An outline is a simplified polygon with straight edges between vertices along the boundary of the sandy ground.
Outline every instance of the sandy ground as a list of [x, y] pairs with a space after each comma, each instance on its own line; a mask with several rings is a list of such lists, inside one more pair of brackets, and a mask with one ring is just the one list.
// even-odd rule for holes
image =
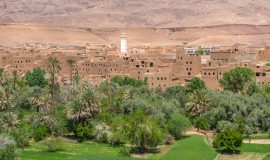
[[236, 155], [228, 155], [222, 154], [224, 155], [219, 155], [218, 160], [261, 160], [267, 155], [255, 153], [242, 153], [244, 154]]
[[256, 144], [270, 144], [270, 139], [255, 139], [251, 140], [250, 141], [248, 140], [243, 140], [243, 143], [247, 143]]
[[8, 24], [4, 25], [0, 25], [0, 45], [14, 46], [19, 44], [32, 43], [39, 43], [48, 44], [50, 43], [66, 45], [84, 45], [87, 43], [91, 43], [114, 44], [119, 46], [119, 37], [124, 31], [128, 37], [128, 47], [145, 45], [146, 46], [156, 46], [179, 45], [186, 43], [193, 45], [231, 45], [236, 43], [253, 44], [270, 44], [270, 26], [235, 25], [229, 25], [205, 27], [170, 28], [157, 29], [153, 28], [119, 28], [101, 29], [79, 28], [73, 27], [53, 26], [29, 24]]

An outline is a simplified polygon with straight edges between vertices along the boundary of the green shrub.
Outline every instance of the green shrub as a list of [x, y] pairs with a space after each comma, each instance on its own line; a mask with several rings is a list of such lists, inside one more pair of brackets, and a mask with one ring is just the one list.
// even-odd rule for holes
[[121, 145], [125, 143], [125, 137], [122, 133], [115, 131], [117, 132], [113, 133], [109, 140], [111, 144], [116, 145]]
[[267, 131], [268, 134], [269, 139], [270, 137], [270, 129], [268, 129], [268, 133]]
[[100, 135], [96, 137], [96, 141], [99, 143], [107, 143], [108, 141], [108, 135], [105, 131], [104, 133], [98, 134]]
[[0, 159], [3, 160], [15, 160], [16, 158], [16, 146], [14, 145], [7, 145], [4, 149], [0, 149]]
[[191, 93], [192, 92], [196, 91], [197, 90], [201, 90], [206, 89], [205, 82], [199, 78], [198, 77], [194, 77], [194, 79], [193, 77], [189, 83], [188, 83], [186, 87], [186, 91]]
[[47, 135], [48, 137], [49, 131], [49, 129], [44, 125], [40, 125], [38, 128], [34, 129], [33, 136], [33, 137], [35, 141], [39, 141], [43, 140]]
[[234, 153], [238, 151], [237, 148], [241, 146], [243, 140], [243, 136], [238, 131], [230, 130], [225, 130], [217, 135], [213, 142], [213, 147], [222, 152]]
[[177, 140], [181, 138], [182, 137], [184, 132], [191, 126], [191, 124], [188, 118], [182, 115], [177, 114], [173, 114], [168, 122], [168, 127], [167, 125], [169, 133], [174, 136]]
[[123, 157], [130, 157], [131, 155], [131, 149], [129, 148], [123, 147], [125, 148], [123, 148], [119, 151], [119, 155]]
[[209, 125], [208, 121], [203, 117], [198, 117], [194, 119], [193, 123], [196, 128], [204, 130], [208, 130], [210, 126]]
[[94, 127], [92, 123], [89, 123], [85, 125], [81, 123], [77, 126], [76, 131], [76, 133], [75, 133], [80, 142], [84, 141], [88, 139], [92, 139], [94, 136]]
[[238, 130], [238, 126], [235, 124], [228, 121], [222, 120], [223, 121], [218, 121], [217, 127], [217, 131], [220, 132], [227, 130]]
[[126, 136], [133, 146], [134, 144], [135, 146], [136, 152], [143, 152], [151, 150], [155, 150], [158, 144], [164, 141], [164, 136], [165, 136], [156, 119], [151, 117], [149, 117], [141, 110], [137, 110], [126, 117], [126, 122], [121, 130], [126, 134]]
[[47, 151], [52, 152], [54, 152], [61, 149], [62, 145], [62, 143], [61, 139], [57, 138], [58, 137], [50, 136], [52, 137], [47, 137], [44, 141], [43, 139], [43, 144], [47, 147]]
[[165, 144], [170, 145], [174, 143], [175, 141], [174, 135], [173, 137], [171, 134], [168, 134], [165, 139]]
[[22, 149], [25, 148], [29, 147], [30, 143], [29, 142], [29, 137], [27, 132], [21, 131], [19, 131], [15, 133], [14, 132], [13, 136], [16, 143], [17, 147]]
[[16, 152], [16, 145], [14, 141], [15, 140], [13, 140], [9, 137], [8, 136], [0, 135], [0, 160], [15, 160], [17, 155]]

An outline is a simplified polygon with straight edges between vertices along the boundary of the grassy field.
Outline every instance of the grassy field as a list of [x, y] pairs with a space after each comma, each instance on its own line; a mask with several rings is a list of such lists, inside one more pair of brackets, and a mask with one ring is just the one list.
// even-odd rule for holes
[[118, 153], [121, 148], [112, 146], [107, 144], [98, 144], [93, 142], [89, 142], [79, 143], [73, 141], [69, 141], [65, 140], [63, 144], [62, 150], [55, 152], [50, 152], [46, 151], [46, 148], [40, 143], [31, 143], [31, 147], [30, 148], [20, 152], [19, 155], [19, 160], [113, 160], [111, 159], [118, 160], [127, 160], [132, 158], [124, 158], [119, 156]]
[[268, 155], [266, 155], [263, 160], [270, 160], [270, 154]]
[[[56, 152], [50, 152], [46, 151], [46, 147], [39, 143], [31, 142], [30, 148], [20, 151], [19, 156], [19, 160], [113, 160], [130, 160], [134, 158], [127, 158], [119, 156], [120, 147], [116, 147], [106, 144], [102, 144], [91, 142], [78, 143], [74, 141], [68, 140], [63, 141], [63, 149]], [[214, 160], [218, 153], [210, 147], [206, 145], [203, 136], [194, 135], [183, 139], [170, 146], [167, 153], [161, 153], [149, 156], [148, 159], [153, 160], [176, 160], [180, 159], [189, 160], [194, 160], [198, 159], [203, 160]], [[264, 157], [264, 160], [270, 160], [270, 144], [243, 144], [240, 149], [242, 155], [228, 156], [221, 156], [220, 159], [225, 159], [229, 158], [232, 160], [233, 158], [240, 159], [263, 159], [259, 157]]]
[[[19, 160], [128, 160], [133, 158], [125, 158], [119, 156], [119, 150], [122, 148], [112, 146], [107, 144], [100, 144], [92, 142], [77, 143], [77, 142], [66, 140], [63, 143], [63, 149], [59, 151], [50, 153], [46, 149], [41, 143], [36, 143], [32, 142], [30, 148], [24, 150], [19, 153]], [[174, 145], [170, 146], [169, 152], [165, 154], [161, 154], [151, 155], [148, 159], [157, 160], [175, 160], [179, 159], [192, 160], [196, 159], [205, 160], [212, 160], [218, 155], [213, 149], [206, 145], [202, 136], [191, 136], [179, 141], [177, 141]]]
[[[268, 134], [253, 134], [255, 135], [251, 135], [250, 138], [253, 139], [270, 139], [270, 136], [269, 138]], [[245, 139], [248, 139], [246, 136]]]
[[191, 136], [179, 141], [172, 145], [170, 151], [166, 154], [160, 154], [154, 155], [149, 157], [149, 159], [154, 160], [154, 159], [163, 160], [175, 160], [179, 159], [188, 160], [198, 160], [196, 159], [205, 160], [214, 160], [217, 155], [217, 152], [210, 147], [205, 144], [204, 139], [202, 136], [193, 135], [195, 136]]
[[240, 148], [241, 153], [244, 152], [249, 152], [264, 153], [270, 153], [270, 144], [242, 144], [242, 146]]

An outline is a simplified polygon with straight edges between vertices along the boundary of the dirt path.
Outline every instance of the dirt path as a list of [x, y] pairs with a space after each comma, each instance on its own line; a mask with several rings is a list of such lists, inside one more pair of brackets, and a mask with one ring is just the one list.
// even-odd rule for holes
[[247, 143], [256, 144], [270, 144], [270, 139], [253, 139], [250, 141], [245, 139], [244, 141], [243, 139], [243, 143]]
[[265, 156], [264, 154], [254, 153], [241, 153], [243, 154], [229, 155], [223, 154], [218, 157], [218, 160], [262, 160]]

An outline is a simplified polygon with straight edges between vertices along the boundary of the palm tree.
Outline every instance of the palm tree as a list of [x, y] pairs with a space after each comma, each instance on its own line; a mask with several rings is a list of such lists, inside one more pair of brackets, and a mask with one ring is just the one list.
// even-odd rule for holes
[[90, 114], [91, 116], [92, 117], [99, 113], [100, 112], [100, 108], [98, 103], [97, 100], [97, 99], [94, 94], [93, 90], [89, 89], [86, 89], [82, 96], [81, 100], [82, 102], [82, 104], [87, 110]]
[[61, 68], [60, 64], [57, 58], [55, 57], [50, 57], [49, 56], [48, 61], [47, 69], [50, 76], [51, 90], [51, 94], [53, 101], [55, 98], [56, 86], [57, 81], [56, 83], [56, 81], [57, 77], [56, 77], [59, 72], [60, 72]]
[[1, 86], [0, 91], [0, 111], [2, 111], [5, 107], [7, 103], [5, 96], [5, 93], [3, 88]]
[[91, 117], [90, 113], [87, 112], [87, 111], [82, 104], [79, 98], [77, 98], [72, 101], [71, 102], [67, 109], [67, 115], [68, 119], [70, 119], [76, 122], [77, 123], [82, 122], [84, 120], [89, 118], [90, 117]]
[[194, 118], [195, 117], [201, 116], [201, 114], [207, 111], [209, 106], [209, 102], [210, 100], [208, 96], [205, 91], [201, 90], [196, 90], [191, 96], [190, 100], [186, 105], [187, 112], [191, 115], [190, 116]]
[[74, 99], [70, 104], [67, 109], [67, 117], [72, 120], [73, 120], [77, 123], [81, 122], [85, 122], [89, 119], [93, 117], [100, 112], [100, 108], [98, 104], [95, 96], [93, 91], [89, 89], [88, 89], [83, 93], [82, 97]]
[[123, 98], [124, 100], [133, 99], [137, 96], [137, 93], [134, 87], [130, 86], [127, 86], [125, 89], [124, 93], [123, 94]]
[[33, 105], [37, 112], [45, 112], [50, 110], [52, 105], [51, 104], [51, 97], [45, 93], [43, 93], [41, 88], [36, 86], [36, 87], [33, 88], [33, 92], [34, 94], [30, 99], [31, 104]]
[[12, 79], [13, 85], [13, 89], [16, 90], [16, 84], [18, 83], [19, 79], [19, 75], [17, 71], [18, 70], [14, 70], [12, 73]]
[[73, 82], [75, 82], [75, 86], [76, 90], [80, 91], [84, 90], [88, 87], [87, 82], [83, 79], [83, 75], [82, 77], [77, 71], [74, 76], [71, 78], [73, 78]]
[[3, 79], [4, 68], [0, 68], [0, 85], [2, 83]]
[[11, 112], [4, 112], [1, 119], [1, 123], [3, 127], [6, 131], [10, 132], [14, 131], [18, 128], [19, 124], [18, 116], [15, 113]]
[[70, 67], [71, 72], [70, 75], [71, 84], [73, 84], [73, 71], [76, 64], [76, 61], [73, 59], [68, 59], [67, 62]]
[[34, 121], [34, 127], [36, 128], [42, 125], [43, 125], [49, 128], [51, 132], [52, 131], [56, 131], [58, 125], [58, 121], [56, 120], [55, 116], [54, 116], [51, 114], [47, 112], [48, 113], [42, 114], [44, 113], [39, 113], [35, 116]]

